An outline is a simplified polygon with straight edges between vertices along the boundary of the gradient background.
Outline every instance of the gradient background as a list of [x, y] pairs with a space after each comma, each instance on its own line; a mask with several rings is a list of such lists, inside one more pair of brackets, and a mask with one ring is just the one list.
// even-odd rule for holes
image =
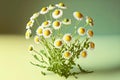
[[[93, 17], [95, 22], [95, 25], [93, 29], [95, 33], [93, 40], [96, 44], [96, 49], [93, 51], [89, 51], [89, 56], [85, 59], [80, 59], [78, 62], [85, 68], [89, 70], [93, 70], [96, 72], [89, 74], [82, 74], [78, 75], [78, 80], [120, 80], [120, 19], [120, 0], [0, 0], [0, 80], [46, 80], [50, 79], [55, 80], [65, 80], [65, 79], [51, 73], [47, 73], [49, 74], [45, 77], [40, 74], [40, 69], [37, 67], [33, 66], [28, 62], [32, 59], [30, 54], [27, 52], [27, 48], [29, 44], [33, 43], [33, 41], [26, 41], [24, 38], [25, 28], [26, 24], [33, 13], [38, 11], [44, 6], [46, 6], [52, 3], [52, 4], [62, 2], [66, 4], [69, 7], [68, 14], [64, 14], [68, 17], [69, 17], [71, 16], [73, 11], [80, 11], [85, 15], [87, 15]], [[66, 80], [77, 80], [73, 78], [75, 77], [71, 77]]]

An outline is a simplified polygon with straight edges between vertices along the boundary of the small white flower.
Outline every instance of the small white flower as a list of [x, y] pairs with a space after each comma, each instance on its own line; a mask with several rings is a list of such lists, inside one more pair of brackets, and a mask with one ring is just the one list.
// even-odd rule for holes
[[53, 5], [49, 5], [48, 9], [51, 10], [52, 10], [56, 7]]
[[83, 17], [82, 13], [78, 12], [74, 12], [73, 15], [75, 18], [75, 19], [80, 20], [84, 19], [83, 18]]
[[66, 9], [67, 8], [64, 3], [60, 3], [55, 5], [57, 6], [57, 7], [62, 9]]
[[60, 29], [61, 27], [61, 22], [59, 20], [55, 20], [57, 21], [54, 21], [52, 25], [54, 29]]
[[34, 20], [31, 20], [27, 23], [26, 28], [27, 29], [28, 29], [32, 27], [34, 23]]
[[38, 36], [42, 36], [43, 34], [43, 27], [41, 26], [39, 26], [36, 31], [36, 33]]
[[95, 47], [95, 46], [94, 42], [89, 42], [89, 47], [92, 51]]
[[27, 29], [25, 33], [25, 38], [28, 39], [30, 38], [32, 33], [30, 29]]
[[65, 34], [63, 37], [63, 41], [67, 43], [69, 43], [72, 39], [72, 35], [70, 34]]
[[71, 24], [71, 19], [69, 19], [65, 18], [62, 22], [63, 24], [67, 25]]
[[45, 21], [42, 23], [43, 28], [44, 27], [49, 27], [51, 25], [51, 21], [49, 20]]
[[43, 31], [43, 34], [44, 38], [49, 38], [51, 36], [52, 32], [53, 31], [49, 28], [45, 28]]
[[31, 52], [34, 50], [34, 46], [32, 45], [31, 44], [28, 48], [28, 51]]
[[86, 19], [86, 23], [90, 25], [91, 26], [93, 26], [94, 25], [93, 20], [92, 18], [87, 16]]
[[57, 9], [53, 11], [52, 16], [54, 19], [58, 19], [59, 18], [63, 15], [63, 11], [61, 9]]
[[34, 13], [32, 17], [29, 19], [32, 20], [36, 19], [39, 15], [41, 13], [38, 12], [36, 13]]
[[86, 30], [85, 29], [84, 27], [79, 27], [78, 30], [78, 34], [82, 36], [85, 35]]
[[90, 28], [88, 31], [87, 29], [87, 34], [89, 38], [93, 37], [94, 33]]
[[61, 48], [63, 44], [62, 40], [60, 39], [56, 39], [54, 42], [54, 46], [57, 48]]
[[63, 58], [68, 59], [70, 59], [72, 57], [72, 53], [69, 51], [65, 51], [63, 54]]
[[34, 38], [34, 42], [37, 44], [39, 44], [40, 40], [38, 36], [36, 35]]
[[45, 14], [49, 12], [48, 7], [43, 7], [40, 12], [40, 14]]
[[87, 57], [87, 52], [88, 51], [84, 50], [80, 52], [80, 54], [83, 58]]

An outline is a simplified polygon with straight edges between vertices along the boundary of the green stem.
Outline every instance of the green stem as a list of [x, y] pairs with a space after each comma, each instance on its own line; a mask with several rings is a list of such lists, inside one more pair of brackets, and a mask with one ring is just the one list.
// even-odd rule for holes
[[39, 21], [38, 22], [37, 17], [35, 20], [38, 26], [40, 26]]
[[41, 57], [42, 61], [46, 62], [43, 58], [43, 57], [40, 53], [35, 50], [32, 50], [39, 55]]

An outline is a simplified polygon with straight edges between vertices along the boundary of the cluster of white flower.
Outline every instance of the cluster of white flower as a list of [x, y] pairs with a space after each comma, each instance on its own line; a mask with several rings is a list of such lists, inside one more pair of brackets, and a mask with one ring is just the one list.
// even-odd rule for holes
[[[39, 44], [41, 40], [39, 39], [42, 37], [46, 38], [44, 39], [55, 37], [55, 39], [53, 43], [54, 47], [57, 48], [63, 48], [61, 47], [65, 44], [70, 44], [73, 39], [73, 34], [71, 33], [66, 33], [62, 35], [62, 37], [57, 38], [53, 35], [52, 37], [52, 35], [55, 30], [59, 30], [58, 31], [60, 30], [62, 25], [68, 25], [72, 24], [72, 20], [67, 18], [65, 18], [61, 21], [60, 17], [61, 19], [63, 15], [63, 9], [67, 9], [67, 8], [64, 3], [58, 3], [60, 4], [52, 5], [47, 6], [49, 7], [44, 7], [38, 12], [33, 14], [33, 16], [31, 17], [29, 22], [27, 23], [26, 28], [27, 29], [25, 34], [25, 38], [28, 39], [31, 37], [32, 33], [31, 29], [34, 24], [35, 20], [36, 19], [40, 16], [38, 15], [45, 15], [51, 11], [52, 13], [50, 14], [53, 19], [54, 19], [53, 21], [48, 19], [41, 23], [36, 30], [36, 33], [34, 37], [34, 42], [37, 44]], [[89, 38], [93, 37], [94, 33], [93, 33], [92, 29], [90, 29], [86, 30], [85, 26], [81, 26], [83, 27], [78, 27], [76, 32], [78, 32], [79, 37], [80, 36], [84, 36], [86, 33], [88, 38]], [[76, 12], [73, 12], [73, 15], [76, 20], [79, 21], [83, 20], [84, 17], [82, 13], [78, 11], [74, 11]], [[72, 56], [72, 52], [67, 50], [62, 53], [63, 58], [68, 59]], [[92, 18], [87, 16], [86, 19], [86, 25], [93, 26], [94, 24], [93, 25], [93, 20]], [[81, 51], [80, 53], [82, 57], [86, 57], [87, 55], [87, 51], [85, 50]], [[92, 41], [91, 43], [90, 41], [89, 46], [92, 49], [94, 49], [95, 45]], [[29, 51], [32, 51], [34, 49], [33, 46], [30, 46], [29, 49]]]

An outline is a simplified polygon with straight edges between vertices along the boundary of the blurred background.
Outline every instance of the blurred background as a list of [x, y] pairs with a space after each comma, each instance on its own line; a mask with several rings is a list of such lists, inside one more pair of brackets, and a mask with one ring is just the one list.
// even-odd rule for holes
[[[103, 79], [110, 80], [120, 80], [119, 73], [120, 75], [120, 23], [120, 0], [0, 0], [0, 80], [28, 80], [36, 80], [40, 79], [43, 80], [47, 80], [50, 78], [53, 80], [65, 80], [64, 78], [60, 78], [60, 77], [53, 74], [49, 74], [45, 77], [40, 74], [40, 69], [32, 65], [28, 62], [32, 59], [30, 54], [27, 52], [27, 48], [29, 44], [33, 43], [33, 41], [28, 41], [24, 39], [24, 36], [26, 24], [29, 20], [29, 19], [32, 15], [34, 13], [40, 10], [43, 6], [47, 6], [50, 4], [56, 4], [60, 2], [61, 2], [65, 3], [68, 7], [68, 11], [67, 9], [65, 16], [70, 17], [74, 11], [78, 11], [82, 12], [85, 16], [90, 16], [94, 19], [95, 23], [94, 27], [93, 28], [95, 35], [92, 40], [96, 43], [96, 48], [94, 51], [90, 51], [90, 52], [89, 56], [85, 59], [81, 59], [80, 64], [87, 69], [94, 70], [95, 72], [91, 74], [84, 74], [78, 75], [79, 79], [82, 80], [91, 80], [89, 79], [95, 80], [99, 80]], [[67, 79], [70, 80], [75, 80], [73, 79], [75, 78], [71, 77]], [[39, 21], [41, 21], [40, 18]]]

